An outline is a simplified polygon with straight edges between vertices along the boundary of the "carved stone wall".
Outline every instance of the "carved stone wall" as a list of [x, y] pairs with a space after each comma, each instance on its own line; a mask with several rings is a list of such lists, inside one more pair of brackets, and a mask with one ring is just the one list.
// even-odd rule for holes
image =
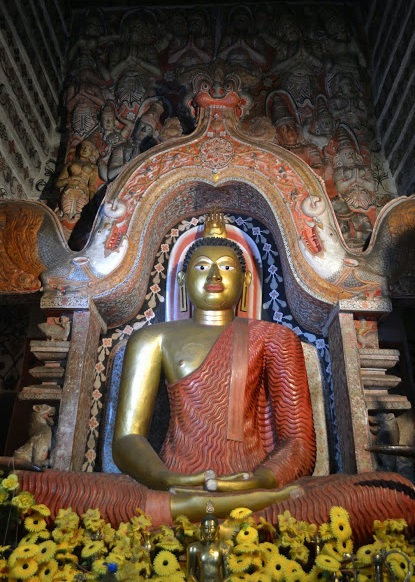
[[62, 67], [68, 35], [68, 5], [58, 0], [41, 1], [33, 0], [9, 0], [0, 4], [0, 198], [15, 199], [38, 199], [49, 177], [53, 171], [61, 136], [57, 130], [59, 119], [60, 92], [63, 78]]
[[74, 10], [63, 92], [67, 143], [65, 163], [56, 176], [54, 195], [59, 204], [56, 209], [68, 240], [83, 210], [95, 192], [99, 192], [97, 204], [107, 188], [131, 159], [158, 144], [194, 132], [196, 117], [192, 102], [203, 78], [213, 85], [233, 73], [243, 82], [233, 89], [243, 96], [241, 115], [247, 130], [260, 140], [273, 141], [302, 158], [324, 182], [346, 242], [352, 248], [361, 249], [371, 232], [379, 210], [396, 195], [396, 188], [381, 150], [377, 135], [368, 69], [369, 57], [358, 3], [264, 3], [252, 3], [202, 7], [168, 8], [123, 8]]
[[409, 195], [415, 192], [415, 170], [413, 162], [415, 154], [415, 136], [414, 132], [415, 112], [415, 65], [413, 55], [415, 40], [415, 2], [395, 2], [391, 0], [373, 0], [370, 5], [365, 26], [371, 50], [373, 97], [379, 132], [385, 155], [396, 183], [399, 195]]

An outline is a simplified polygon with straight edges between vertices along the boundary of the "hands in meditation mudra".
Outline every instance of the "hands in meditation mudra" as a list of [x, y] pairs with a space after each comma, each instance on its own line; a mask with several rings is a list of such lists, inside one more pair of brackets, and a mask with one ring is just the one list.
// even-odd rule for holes
[[[240, 248], [236, 243], [227, 239], [223, 215], [214, 211], [206, 220], [204, 234], [188, 251], [178, 278], [181, 302], [186, 301], [186, 291], [193, 307], [192, 319], [148, 326], [133, 334], [128, 341], [124, 362], [113, 444], [113, 457], [119, 468], [150, 489], [170, 491], [172, 516], [185, 512], [191, 519], [200, 519], [205, 512], [207, 498], [214, 496], [215, 512], [221, 518], [240, 505], [257, 510], [288, 497], [298, 486], [276, 489], [312, 473], [315, 459], [315, 440], [312, 412], [301, 342], [293, 331], [279, 324], [234, 317], [239, 300], [243, 311], [251, 278]], [[159, 457], [147, 439], [162, 372], [167, 380], [171, 413], [168, 431]]]

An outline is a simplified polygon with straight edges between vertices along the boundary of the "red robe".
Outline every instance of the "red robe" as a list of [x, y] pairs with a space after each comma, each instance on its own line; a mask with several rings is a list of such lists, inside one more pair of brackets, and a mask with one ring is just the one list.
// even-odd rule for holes
[[241, 440], [234, 440], [228, 436], [231, 373], [234, 362], [232, 346], [234, 333], [241, 333], [236, 321], [225, 329], [200, 367], [188, 376], [168, 387], [171, 411], [169, 428], [161, 453], [162, 459], [170, 470], [189, 474], [212, 469], [219, 475], [245, 471], [253, 471], [260, 466], [272, 470], [280, 486], [312, 472], [315, 459], [315, 439], [312, 412], [303, 353], [300, 341], [293, 331], [281, 325], [258, 320], [248, 320], [248, 346], [246, 352], [249, 359], [246, 376], [239, 385], [236, 397], [242, 399], [239, 410], [242, 424]]

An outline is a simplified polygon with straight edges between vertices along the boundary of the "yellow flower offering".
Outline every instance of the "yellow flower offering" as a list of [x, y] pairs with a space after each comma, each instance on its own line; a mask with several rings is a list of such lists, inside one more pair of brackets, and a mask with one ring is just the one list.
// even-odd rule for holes
[[340, 561], [333, 557], [325, 554], [319, 554], [315, 560], [316, 565], [322, 569], [331, 572], [335, 572], [340, 570], [341, 566]]
[[254, 543], [258, 541], [258, 536], [259, 538], [258, 532], [254, 527], [250, 526], [246, 527], [243, 527], [238, 533], [236, 537], [236, 541], [239, 543], [243, 543], [247, 542], [250, 543]]
[[153, 567], [156, 574], [160, 576], [169, 576], [180, 571], [180, 566], [176, 556], [169, 551], [165, 550], [161, 550], [154, 559], [153, 563]]
[[230, 512], [230, 516], [232, 519], [241, 520], [245, 519], [251, 515], [253, 511], [247, 508], [241, 507], [240, 508], [236, 508]]
[[18, 477], [16, 474], [12, 473], [6, 478], [2, 480], [1, 484], [3, 488], [9, 491], [14, 491], [18, 486]]

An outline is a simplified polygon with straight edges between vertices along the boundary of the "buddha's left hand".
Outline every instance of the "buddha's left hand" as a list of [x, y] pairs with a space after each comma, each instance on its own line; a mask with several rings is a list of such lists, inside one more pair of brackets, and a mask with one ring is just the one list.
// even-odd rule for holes
[[239, 473], [231, 475], [227, 475], [212, 479], [207, 479], [205, 483], [205, 488], [209, 491], [228, 492], [255, 489], [270, 489], [278, 487], [277, 481], [273, 473], [269, 469], [263, 468], [258, 468], [252, 473]]

